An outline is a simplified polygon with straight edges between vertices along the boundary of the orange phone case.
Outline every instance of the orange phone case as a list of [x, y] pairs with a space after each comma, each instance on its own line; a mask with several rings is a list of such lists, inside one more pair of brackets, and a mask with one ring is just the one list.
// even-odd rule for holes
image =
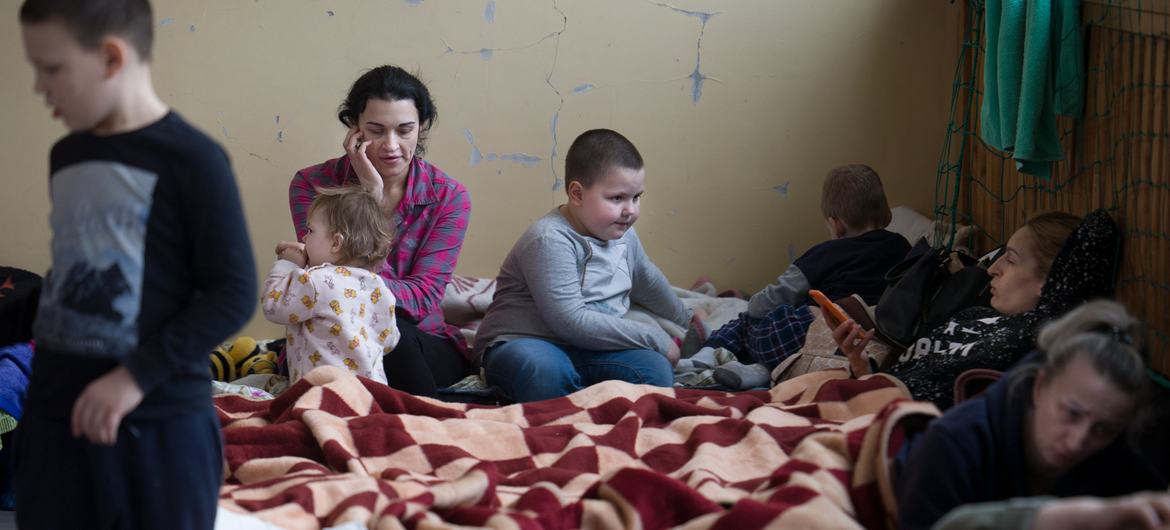
[[809, 292], [810, 297], [821, 307], [823, 312], [827, 315], [835, 327], [850, 319], [841, 308], [830, 300], [819, 290], [812, 289]]

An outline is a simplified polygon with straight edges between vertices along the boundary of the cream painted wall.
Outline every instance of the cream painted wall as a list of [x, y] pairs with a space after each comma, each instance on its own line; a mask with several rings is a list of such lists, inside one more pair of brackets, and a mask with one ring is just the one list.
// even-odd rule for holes
[[[688, 286], [698, 275], [710, 275], [718, 286], [754, 291], [771, 281], [794, 257], [827, 236], [819, 215], [820, 180], [830, 167], [851, 162], [871, 163], [883, 177], [892, 204], [908, 204], [927, 212], [933, 205], [935, 168], [944, 134], [957, 49], [959, 9], [949, 3], [924, 1], [676, 0], [671, 4], [637, 0], [385, 0], [378, 2], [310, 0], [155, 0], [157, 27], [154, 73], [162, 97], [228, 149], [241, 187], [260, 275], [271, 265], [274, 243], [293, 237], [287, 205], [287, 183], [296, 169], [339, 155], [343, 130], [334, 113], [350, 83], [366, 68], [392, 62], [419, 72], [437, 100], [439, 119], [430, 137], [428, 159], [462, 181], [472, 193], [473, 215], [458, 273], [491, 277], [524, 227], [562, 201], [563, 155], [577, 133], [600, 126], [620, 130], [638, 146], [647, 162], [647, 193], [637, 228], [649, 254], [676, 285]], [[0, 45], [0, 158], [5, 164], [0, 176], [0, 262], [43, 273], [49, 266], [46, 181], [48, 148], [64, 132], [32, 92], [32, 74], [23, 57], [15, 0], [4, 0]], [[267, 337], [283, 333], [257, 316], [244, 332]], [[511, 153], [533, 158], [528, 164], [501, 157]]]

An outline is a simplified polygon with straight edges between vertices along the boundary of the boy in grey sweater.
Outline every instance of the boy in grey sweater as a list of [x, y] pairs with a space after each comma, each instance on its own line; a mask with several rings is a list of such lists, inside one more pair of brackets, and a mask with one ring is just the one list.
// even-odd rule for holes
[[483, 366], [487, 382], [512, 401], [525, 402], [563, 396], [595, 383], [612, 379], [667, 387], [673, 383], [672, 365], [678, 361], [678, 344], [659, 327], [624, 318], [633, 302], [684, 327], [690, 317], [663, 274], [647, 257], [632, 226], [638, 217], [645, 176], [641, 155], [630, 141], [613, 130], [597, 129], [580, 134], [567, 153], [565, 175], [568, 201], [537, 221], [518, 240], [501, 266], [494, 298], [477, 333], [474, 349], [477, 364]]

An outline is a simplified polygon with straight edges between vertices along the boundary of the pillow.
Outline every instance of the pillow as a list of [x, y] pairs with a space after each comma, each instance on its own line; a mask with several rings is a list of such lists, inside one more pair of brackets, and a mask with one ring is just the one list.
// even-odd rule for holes
[[443, 312], [445, 321], [461, 327], [476, 320], [482, 319], [492, 300], [496, 286], [496, 279], [467, 277], [453, 274], [445, 289], [444, 296], [440, 304]]
[[[891, 209], [892, 219], [886, 229], [901, 235], [913, 246], [920, 238], [926, 238], [931, 247], [945, 246], [950, 240], [950, 222], [946, 220], [933, 220], [907, 206], [898, 206]], [[969, 244], [970, 239], [974, 232], [975, 227], [961, 224], [957, 224], [956, 228], [954, 249], [972, 253]]]

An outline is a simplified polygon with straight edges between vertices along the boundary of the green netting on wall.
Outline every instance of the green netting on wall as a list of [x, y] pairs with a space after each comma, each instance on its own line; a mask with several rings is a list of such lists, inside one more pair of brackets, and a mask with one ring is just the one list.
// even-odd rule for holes
[[1019, 173], [1013, 154], [991, 147], [979, 137], [986, 30], [984, 0], [968, 0], [964, 6], [962, 47], [954, 75], [951, 115], [937, 171], [935, 217], [952, 221], [952, 232], [959, 224], [976, 226], [971, 246], [986, 249], [1004, 243], [1029, 215], [1042, 210], [1063, 210], [1080, 215], [1100, 207], [1108, 209], [1122, 228], [1124, 239], [1116, 296], [1147, 323], [1151, 367], [1162, 375], [1170, 374], [1170, 142], [1170, 1], [1103, 0], [1079, 2], [1080, 29], [1059, 35], [1061, 39], [1083, 38], [1084, 108], [1079, 118], [1059, 117], [1056, 123], [1065, 159], [1049, 164], [1050, 175], [1042, 177]]

